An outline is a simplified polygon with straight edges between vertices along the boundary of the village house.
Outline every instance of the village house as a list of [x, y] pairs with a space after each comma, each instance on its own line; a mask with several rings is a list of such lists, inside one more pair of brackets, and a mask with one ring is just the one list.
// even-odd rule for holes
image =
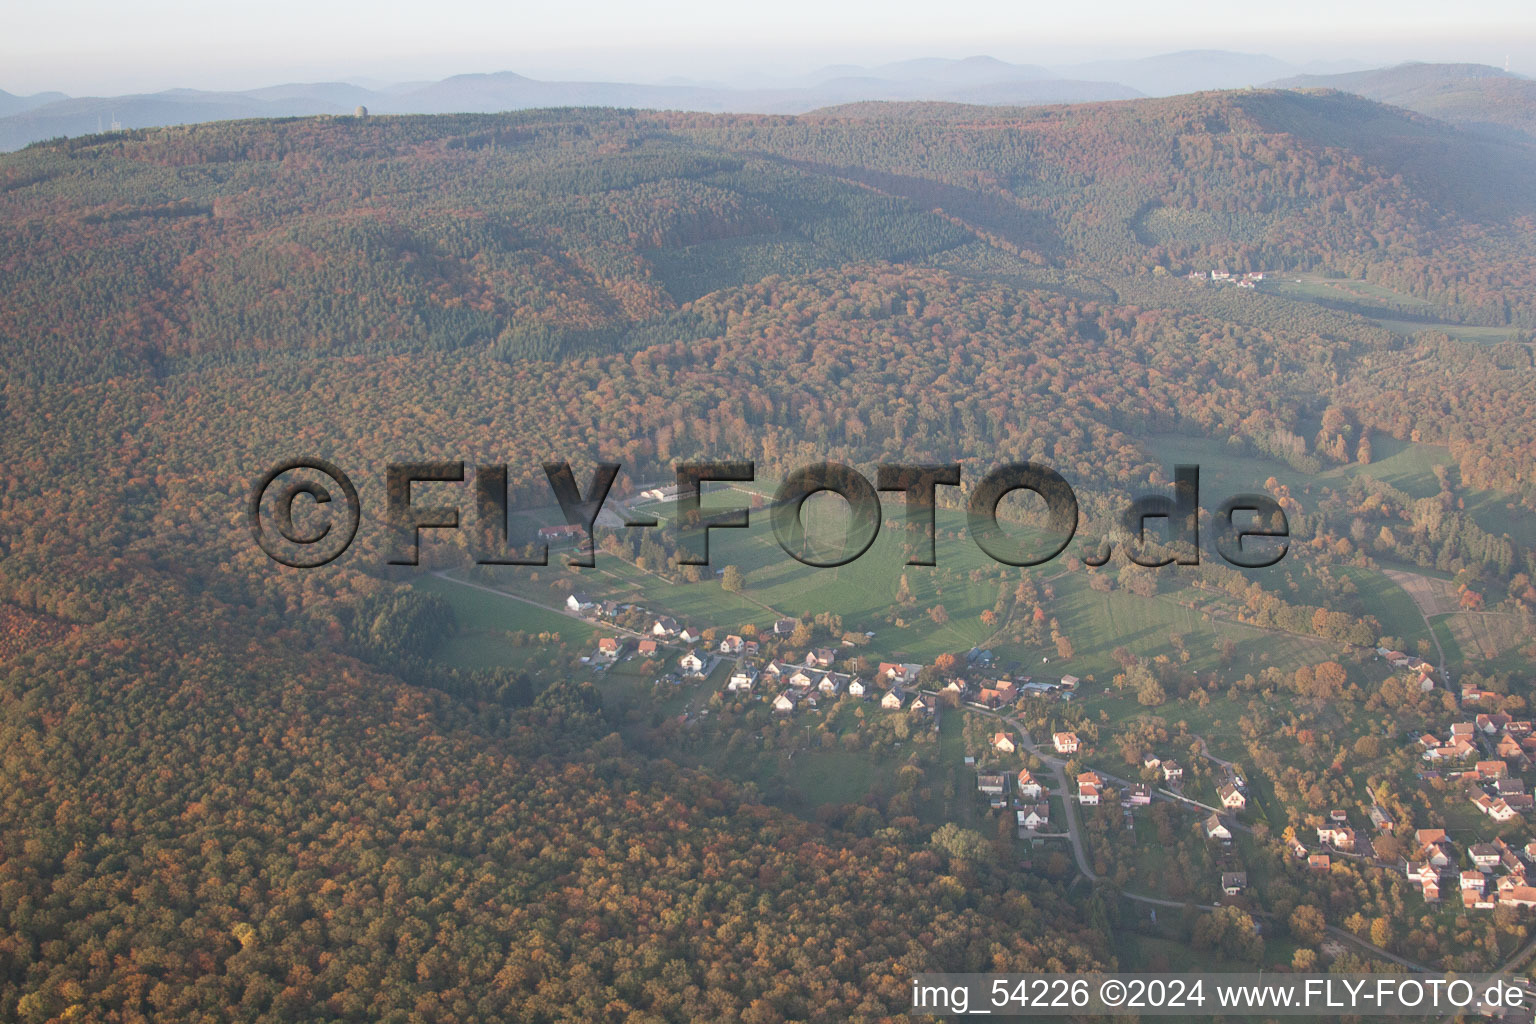
[[1126, 807], [1149, 806], [1152, 800], [1151, 789], [1146, 783], [1133, 783], [1128, 786], [1122, 802]]
[[1388, 834], [1392, 833], [1395, 827], [1395, 821], [1387, 811], [1378, 805], [1374, 805], [1370, 808], [1369, 817], [1373, 826], [1380, 832]]
[[1182, 780], [1183, 773], [1183, 769], [1176, 761], [1170, 760], [1161, 761], [1161, 768], [1165, 781], [1172, 783]]
[[616, 638], [607, 637], [598, 639], [598, 651], [600, 655], [610, 659], [614, 659], [618, 657], [624, 646], [620, 640]]
[[844, 673], [832, 672], [826, 672], [817, 683], [817, 689], [824, 694], [831, 696], [842, 692], [851, 683], [852, 677]]
[[679, 667], [686, 673], [692, 675], [702, 675], [705, 663], [695, 650], [691, 649], [679, 659]]
[[1077, 778], [1079, 804], [1086, 806], [1098, 806], [1101, 800], [1102, 790], [1102, 781], [1096, 772], [1089, 771], [1080, 774]]
[[780, 693], [774, 700], [772, 704], [774, 711], [782, 713], [787, 713], [795, 710], [798, 700], [801, 695], [798, 691], [787, 690]]
[[658, 647], [657, 641], [648, 639], [639, 641], [637, 645], [637, 653], [642, 656], [650, 656], [656, 654]]
[[1330, 825], [1319, 827], [1316, 832], [1320, 843], [1337, 851], [1352, 852], [1356, 845], [1356, 836], [1353, 830], [1347, 827]]
[[1143, 769], [1159, 769], [1163, 762], [1153, 754], [1148, 753], [1143, 755], [1142, 761]]
[[675, 636], [681, 628], [674, 618], [663, 616], [654, 622], [651, 631], [654, 636], [665, 638]]
[[1023, 799], [1031, 801], [1038, 801], [1044, 792], [1043, 788], [1027, 769], [1022, 769], [1018, 774], [1017, 792]]
[[1223, 872], [1221, 876], [1221, 886], [1224, 893], [1230, 896], [1235, 896], [1241, 893], [1246, 887], [1247, 883], [1246, 872], [1240, 871], [1233, 872]]
[[1470, 870], [1460, 872], [1460, 889], [1465, 890], [1471, 890], [1481, 894], [1486, 886], [1486, 878], [1480, 871]]
[[734, 634], [729, 634], [720, 643], [718, 649], [720, 653], [731, 655], [743, 653], [745, 643], [742, 637]]
[[1321, 872], [1328, 872], [1331, 867], [1331, 858], [1325, 854], [1310, 854], [1307, 859], [1309, 869]]
[[738, 663], [728, 680], [727, 689], [731, 692], [742, 693], [751, 691], [760, 675], [755, 667], [742, 663]]
[[1076, 753], [1080, 747], [1079, 737], [1073, 732], [1067, 731], [1065, 732], [1054, 732], [1053, 737], [1053, 745], [1056, 752], [1062, 754]]
[[855, 678], [848, 684], [848, 693], [852, 696], [859, 698], [863, 698], [867, 691], [866, 684], [861, 680]]
[[1218, 814], [1212, 812], [1204, 821], [1203, 826], [1207, 838], [1225, 844], [1230, 843], [1232, 838], [1231, 832], [1222, 821]]
[[1007, 778], [1004, 774], [984, 773], [977, 776], [977, 787], [980, 792], [992, 795], [1005, 793], [1007, 788]]
[[702, 632], [685, 626], [678, 634], [678, 639], [683, 643], [693, 644], [702, 639]]
[[881, 700], [881, 707], [885, 709], [894, 710], [898, 710], [903, 706], [904, 700], [904, 693], [899, 689], [894, 688], [885, 693]]
[[889, 680], [890, 684], [894, 686], [907, 686], [916, 682], [923, 666], [913, 663], [891, 663], [881, 662], [878, 667], [877, 673], [878, 677]]
[[798, 668], [788, 676], [788, 683], [792, 686], [802, 689], [808, 689], [820, 681], [822, 674], [819, 670], [804, 668]]
[[1243, 810], [1246, 806], [1246, 796], [1234, 784], [1226, 783], [1219, 788], [1218, 794], [1223, 807], [1232, 810]]
[[798, 620], [790, 618], [782, 618], [775, 621], [772, 630], [773, 634], [780, 637], [792, 635], [798, 625]]
[[1003, 753], [1015, 753], [1016, 747], [1013, 741], [1007, 733], [1003, 731], [997, 731], [992, 738], [992, 747], [996, 750]]
[[1479, 870], [1490, 873], [1500, 864], [1502, 851], [1496, 845], [1485, 843], [1481, 843], [1470, 846], [1469, 853], [1474, 864]]
[[568, 596], [565, 603], [568, 610], [574, 612], [582, 612], [595, 607], [595, 602], [590, 596], [583, 592], [574, 592]]
[[1536, 907], [1536, 888], [1528, 886], [1515, 886], [1501, 897], [1501, 902], [1517, 908], [1527, 908]]
[[1407, 876], [1411, 882], [1420, 886], [1423, 897], [1427, 902], [1437, 902], [1440, 897], [1441, 869], [1429, 863], [1422, 863], [1416, 864], [1410, 863], [1407, 868]]
[[1080, 682], [1078, 676], [1067, 674], [1060, 677], [1060, 685], [1065, 688], [1071, 689], [1076, 688]]
[[1448, 841], [1443, 840], [1439, 842], [1425, 845], [1420, 849], [1419, 854], [1425, 864], [1438, 870], [1450, 867], [1454, 861], [1454, 852]]
[[1514, 799], [1516, 795], [1509, 797], [1491, 797], [1487, 794], [1479, 792], [1472, 799], [1473, 804], [1480, 811], [1490, 817], [1493, 821], [1501, 823], [1506, 822], [1518, 817], [1518, 813], [1510, 804], [1509, 800]]
[[1493, 760], [1489, 761], [1478, 761], [1475, 766], [1476, 774], [1485, 779], [1499, 779], [1505, 777], [1508, 773], [1508, 766], [1502, 760]]
[[541, 527], [537, 532], [538, 539], [546, 543], [555, 542], [566, 542], [575, 543], [585, 538], [586, 532], [584, 528], [572, 523]]
[[1462, 890], [1463, 905], [1465, 909], [1494, 909], [1498, 902], [1498, 893], [1486, 893], [1470, 890]]
[[1461, 700], [1462, 704], [1476, 703], [1497, 698], [1497, 694], [1491, 691], [1484, 690], [1471, 683], [1467, 683], [1462, 685], [1461, 694]]
[[1508, 714], [1501, 712], [1494, 714], [1479, 713], [1475, 719], [1475, 724], [1484, 734], [1491, 736], [1498, 735], [1509, 725], [1512, 719]]
[[1030, 807], [1016, 812], [1017, 823], [1021, 831], [1035, 832], [1049, 825], [1049, 803], [1036, 803]]
[[974, 687], [968, 680], [957, 678], [949, 678], [942, 692], [952, 694], [959, 700], [968, 700], [974, 693]]

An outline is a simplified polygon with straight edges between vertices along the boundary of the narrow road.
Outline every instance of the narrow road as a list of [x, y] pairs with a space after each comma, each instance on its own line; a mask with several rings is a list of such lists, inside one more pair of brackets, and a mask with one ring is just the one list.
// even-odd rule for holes
[[[1354, 946], [1372, 955], [1400, 965], [1409, 970], [1424, 973], [1434, 973], [1435, 969], [1392, 953], [1343, 929], [1330, 925], [1325, 925], [1325, 930], [1329, 935]], [[1205, 911], [1219, 910], [1218, 905], [1199, 904], [1146, 896], [1121, 890], [1120, 894], [1130, 900], [1141, 904], [1180, 909], [1191, 907]], [[1273, 917], [1266, 911], [1250, 911], [1252, 917]], [[1536, 949], [1536, 942], [1532, 942], [1532, 949]]]
[[1194, 734], [1199, 746], [1201, 755], [1219, 766], [1226, 768], [1234, 768], [1234, 763], [1220, 758], [1211, 753], [1207, 743], [1204, 737], [1198, 734]]
[[1057, 790], [1062, 797], [1069, 839], [1079, 871], [1090, 881], [1096, 881], [1099, 877], [1092, 867], [1081, 839], [1081, 825], [1078, 819], [1076, 800], [1069, 787], [1065, 772], [1065, 762], [1052, 755], [1043, 753], [1033, 740], [1028, 730], [1017, 718], [994, 710], [966, 704], [965, 709], [1002, 720], [1019, 732], [1024, 749], [1043, 763], [1055, 777]]
[[[1052, 755], [1041, 752], [1027, 729], [1016, 717], [997, 711], [967, 704], [965, 709], [1004, 721], [1018, 731], [1024, 748], [1051, 770], [1062, 793], [1070, 843], [1080, 872], [1091, 882], [1099, 880], [1089, 861], [1081, 839], [1081, 825], [1077, 816], [1076, 800], [1068, 788], [1064, 770], [1065, 762]], [[1418, 972], [1434, 972], [1432, 968], [1393, 953], [1336, 926], [1326, 925], [1327, 933], [1374, 956]], [[1124, 898], [1144, 904], [1181, 909], [1188, 905], [1207, 911], [1218, 909], [1217, 905], [1196, 904], [1147, 896], [1123, 890], [1117, 890]], [[1535, 940], [1506, 964], [1506, 971], [1522, 959], [1536, 952]], [[1163, 794], [1159, 790], [1154, 792], [1168, 800], [1204, 806], [1186, 798]], [[1124, 785], [1126, 781], [1099, 770], [1104, 779]], [[1269, 917], [1268, 912], [1254, 911], [1252, 916]], [[1234, 820], [1234, 826], [1247, 832], [1251, 830]]]

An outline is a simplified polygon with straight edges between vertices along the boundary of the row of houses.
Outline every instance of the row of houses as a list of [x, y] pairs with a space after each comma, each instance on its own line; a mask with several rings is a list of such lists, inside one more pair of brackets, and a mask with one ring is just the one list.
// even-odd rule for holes
[[646, 639], [635, 640], [623, 637], [604, 637], [598, 639], [596, 656], [599, 661], [613, 662], [630, 652], [632, 647], [637, 656], [650, 658], [657, 655], [661, 647], [656, 640]]
[[1265, 279], [1265, 273], [1260, 271], [1235, 274], [1227, 271], [1212, 269], [1207, 272], [1192, 271], [1186, 275], [1186, 280], [1201, 282], [1208, 281], [1219, 285], [1226, 284], [1233, 284], [1239, 288], [1252, 289]]
[[1393, 668], [1406, 671], [1411, 681], [1422, 692], [1430, 692], [1435, 688], [1434, 667], [1425, 660], [1394, 649], [1379, 646], [1375, 649], [1377, 655], [1384, 659]]
[[1142, 762], [1143, 769], [1154, 769], [1160, 771], [1165, 782], [1172, 784], [1181, 784], [1183, 779], [1184, 771], [1177, 761], [1172, 759], [1162, 759], [1152, 753], [1148, 752], [1143, 755]]
[[[1424, 733], [1418, 740], [1422, 760], [1429, 762], [1464, 762], [1476, 759], [1476, 772], [1485, 777], [1497, 777], [1526, 770], [1536, 755], [1536, 735], [1529, 720], [1517, 720], [1501, 712], [1493, 714], [1478, 714], [1474, 720], [1455, 723], [1451, 726], [1449, 736], [1443, 739], [1431, 732]], [[1502, 763], [1503, 768], [1499, 768], [1494, 762]]]
[[1416, 854], [1404, 867], [1406, 877], [1418, 886], [1426, 902], [1438, 902], [1449, 892], [1458, 892], [1466, 909], [1493, 909], [1501, 904], [1521, 908], [1536, 907], [1536, 888], [1528, 885], [1528, 876], [1536, 862], [1536, 841], [1519, 850], [1501, 839], [1472, 845], [1467, 852], [1472, 865], [1471, 869], [1460, 869], [1455, 848], [1443, 829], [1419, 829], [1415, 834]]

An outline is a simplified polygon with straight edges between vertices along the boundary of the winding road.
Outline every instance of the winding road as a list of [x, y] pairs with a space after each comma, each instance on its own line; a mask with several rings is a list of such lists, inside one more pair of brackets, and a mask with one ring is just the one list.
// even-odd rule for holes
[[[1069, 840], [1079, 872], [1091, 882], [1101, 880], [1089, 861], [1081, 838], [1082, 832], [1075, 799], [1068, 788], [1064, 761], [1054, 755], [1042, 752], [1023, 723], [1012, 715], [966, 703], [967, 710], [1001, 720], [1016, 730], [1021, 738], [1023, 748], [1048, 768], [1054, 776], [1063, 800]], [[1410, 971], [1433, 973], [1436, 969], [1398, 955], [1333, 925], [1326, 925], [1327, 934], [1374, 956], [1399, 965]], [[1181, 909], [1190, 906], [1206, 911], [1216, 910], [1219, 906], [1164, 899], [1117, 889], [1121, 896], [1141, 904]], [[1536, 940], [1506, 963], [1502, 971], [1508, 971], [1518, 962], [1536, 952]], [[1187, 798], [1171, 795], [1159, 790], [1153, 792], [1161, 799], [1189, 804], [1203, 809], [1214, 810]], [[1203, 738], [1198, 737], [1202, 754], [1217, 764], [1227, 766], [1231, 764], [1209, 754]], [[1101, 777], [1124, 786], [1126, 781], [1108, 773], [1094, 769]], [[1255, 917], [1273, 917], [1268, 912], [1255, 910], [1249, 912]], [[1251, 831], [1239, 823], [1233, 824], [1244, 831]]]

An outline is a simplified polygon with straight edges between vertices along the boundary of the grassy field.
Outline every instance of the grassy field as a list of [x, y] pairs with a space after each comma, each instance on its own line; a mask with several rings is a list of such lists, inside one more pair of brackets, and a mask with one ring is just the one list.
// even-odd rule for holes
[[548, 653], [538, 644], [514, 645], [506, 637], [517, 630], [527, 633], [555, 632], [566, 642], [586, 643], [596, 634], [592, 627], [575, 619], [521, 602], [476, 590], [435, 576], [423, 575], [414, 585], [422, 591], [441, 595], [453, 608], [458, 625], [458, 632], [440, 648], [437, 657], [449, 665], [467, 668], [481, 668], [502, 665], [520, 668], [528, 664], [548, 661]]
[[1289, 275], [1277, 275], [1263, 285], [1264, 290], [1286, 297], [1310, 302], [1331, 303], [1349, 303], [1365, 315], [1381, 326], [1396, 333], [1411, 337], [1422, 332], [1433, 331], [1472, 343], [1493, 344], [1513, 339], [1517, 333], [1514, 328], [1473, 326], [1439, 321], [1404, 320], [1395, 317], [1392, 306], [1431, 307], [1428, 301], [1369, 282], [1326, 278], [1319, 275]]

